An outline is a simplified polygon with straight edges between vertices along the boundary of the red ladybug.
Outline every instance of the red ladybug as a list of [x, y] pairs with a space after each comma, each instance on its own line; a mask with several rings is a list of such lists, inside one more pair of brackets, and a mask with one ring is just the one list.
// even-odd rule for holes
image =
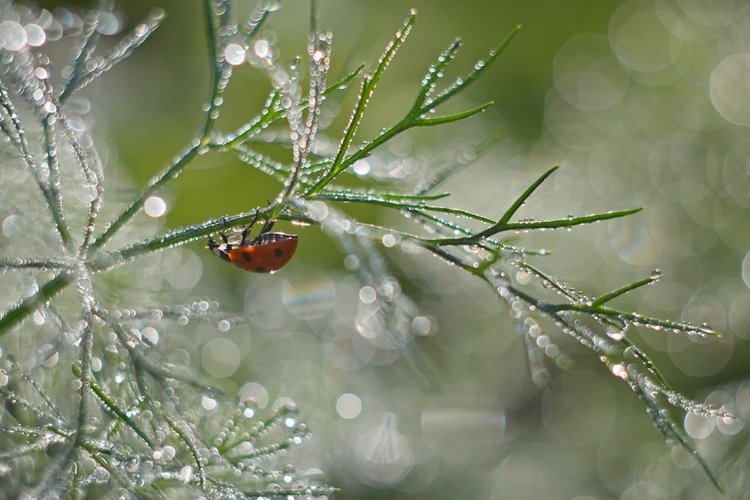
[[256, 238], [249, 240], [247, 238], [258, 216], [257, 211], [254, 218], [241, 234], [241, 241], [236, 246], [230, 243], [224, 229], [219, 233], [224, 243], [219, 244], [209, 236], [207, 247], [217, 256], [247, 271], [261, 273], [273, 273], [288, 263], [296, 251], [298, 243], [298, 236], [270, 231], [276, 221], [267, 221]]

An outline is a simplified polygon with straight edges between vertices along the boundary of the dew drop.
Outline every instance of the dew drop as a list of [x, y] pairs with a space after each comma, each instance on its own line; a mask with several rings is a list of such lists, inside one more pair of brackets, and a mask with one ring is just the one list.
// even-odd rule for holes
[[358, 256], [354, 254], [350, 254], [345, 257], [344, 261], [344, 265], [347, 270], [352, 271], [356, 270], [359, 266], [360, 260]]
[[143, 206], [145, 212], [147, 216], [154, 218], [158, 218], [164, 216], [167, 210], [167, 205], [165, 201], [160, 197], [156, 196], [151, 196], [146, 199]]
[[336, 404], [336, 411], [343, 419], [354, 419], [361, 413], [362, 407], [362, 401], [357, 395], [350, 393], [345, 393], [338, 398]]
[[[38, 67], [34, 70], [34, 74], [39, 80], [44, 80], [49, 79], [50, 75], [47, 69], [43, 67]], [[35, 98], [36, 96], [36, 91], [35, 93]]]
[[314, 62], [319, 64], [325, 57], [325, 52], [321, 50], [316, 50], [312, 55], [312, 59]]
[[365, 176], [369, 174], [371, 170], [371, 167], [368, 161], [363, 159], [359, 159], [352, 166], [352, 171], [357, 175], [361, 176]]
[[258, 39], [254, 45], [253, 49], [257, 57], [262, 59], [266, 59], [270, 57], [271, 51], [271, 46], [268, 40], [262, 39]]
[[149, 33], [149, 29], [148, 25], [144, 24], [140, 24], [135, 28], [134, 32], [136, 36], [140, 38], [141, 37], [145, 36]]
[[28, 39], [27, 33], [19, 23], [11, 20], [7, 20], [0, 23], [0, 47], [1, 47], [10, 51], [20, 51], [26, 47]]
[[390, 234], [385, 234], [382, 238], [382, 243], [386, 248], [390, 248], [394, 246], [397, 242], [396, 237], [392, 234], [388, 233]]
[[[234, 66], [244, 64], [246, 57], [246, 51], [245, 47], [240, 44], [236, 43], [231, 43], [226, 46], [224, 51], [224, 55], [225, 59], [229, 64]], [[256, 53], [257, 55], [257, 48]]]
[[307, 212], [311, 219], [319, 222], [325, 220], [329, 213], [328, 207], [324, 202], [320, 201], [315, 201], [309, 204]]
[[626, 334], [625, 335], [625, 330], [617, 330], [613, 331], [607, 331], [607, 336], [616, 341], [620, 341], [625, 338]]
[[24, 29], [26, 33], [27, 38], [27, 42], [30, 46], [35, 47], [40, 47], [45, 43], [46, 39], [46, 34], [43, 28], [37, 24], [27, 24]]
[[429, 334], [432, 328], [432, 325], [430, 319], [424, 316], [416, 316], [412, 321], [411, 325], [416, 334], [422, 336]]
[[201, 405], [204, 409], [209, 410], [214, 410], [217, 406], [218, 404], [216, 400], [207, 396], [203, 396], [201, 401]]
[[117, 33], [120, 29], [120, 23], [116, 16], [110, 12], [101, 12], [99, 17], [99, 21], [97, 27], [97, 31], [104, 35], [113, 35]]
[[45, 315], [43, 311], [39, 310], [38, 310], [33, 313], [32, 318], [32, 319], [36, 325], [41, 325], [45, 323]]
[[159, 332], [152, 327], [145, 327], [141, 332], [142, 337], [146, 339], [150, 344], [154, 345], [158, 344], [159, 340]]
[[263, 5], [263, 6], [268, 12], [272, 12], [277, 11], [282, 8], [282, 1], [280, 0], [266, 0]]
[[616, 363], [609, 368], [612, 374], [624, 380], [628, 380], [629, 376], [627, 369], [623, 363]]
[[374, 303], [377, 297], [377, 293], [375, 289], [371, 286], [365, 286], [360, 289], [359, 294], [359, 298], [362, 303], [367, 304]]

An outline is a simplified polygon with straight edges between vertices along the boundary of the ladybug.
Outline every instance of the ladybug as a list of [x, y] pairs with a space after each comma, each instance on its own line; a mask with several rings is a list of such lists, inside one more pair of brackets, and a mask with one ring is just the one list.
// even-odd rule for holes
[[248, 226], [241, 232], [241, 241], [236, 246], [230, 243], [226, 234], [226, 228], [220, 232], [222, 244], [218, 243], [209, 236], [207, 247], [216, 255], [226, 261], [231, 263], [244, 270], [259, 273], [273, 273], [288, 263], [296, 251], [298, 243], [298, 236], [271, 231], [275, 221], [268, 221], [263, 227], [259, 235], [255, 238], [248, 240], [248, 236], [258, 217], [257, 211], [255, 216]]

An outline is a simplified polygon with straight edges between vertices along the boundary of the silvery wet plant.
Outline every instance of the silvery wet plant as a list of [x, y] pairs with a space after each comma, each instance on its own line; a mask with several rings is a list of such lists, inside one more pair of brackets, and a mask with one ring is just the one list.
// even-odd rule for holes
[[[414, 100], [402, 118], [373, 137], [358, 139], [358, 129], [381, 78], [412, 30], [418, 16], [412, 11], [372, 68], [361, 66], [338, 81], [329, 81], [333, 35], [320, 29], [316, 6], [313, 2], [306, 56], [284, 63], [265, 24], [280, 5], [262, 0], [242, 23], [235, 21], [232, 1], [205, 1], [205, 19], [212, 79], [211, 92], [198, 133], [185, 141], [185, 148], [130, 199], [125, 199], [92, 128], [85, 87], [122, 61], [143, 43], [164, 21], [164, 11], [155, 10], [129, 33], [118, 34], [120, 21], [111, 9], [49, 12], [3, 3], [0, 30], [2, 69], [0, 81], [0, 125], [5, 138], [1, 173], [4, 302], [0, 322], [0, 392], [3, 402], [0, 466], [3, 494], [31, 498], [149, 496], [182, 491], [216, 498], [329, 497], [335, 488], [312, 481], [284, 461], [310, 435], [293, 402], [283, 398], [263, 409], [249, 397], [229, 394], [194, 371], [165, 346], [165, 339], [187, 324], [209, 325], [220, 332], [253, 319], [223, 311], [212, 299], [186, 299], [175, 284], [173, 263], [182, 245], [245, 226], [255, 219], [319, 226], [346, 254], [345, 263], [361, 284], [355, 326], [378, 350], [398, 353], [430, 384], [433, 369], [417, 341], [424, 319], [389, 267], [383, 247], [426, 252], [486, 283], [509, 309], [527, 346], [533, 381], [542, 384], [549, 378], [545, 358], [567, 370], [573, 362], [553, 340], [556, 333], [572, 337], [637, 394], [666, 442], [684, 447], [695, 457], [719, 490], [721, 484], [666, 410], [668, 406], [716, 419], [732, 419], [725, 411], [696, 402], [673, 390], [646, 353], [631, 341], [627, 332], [641, 326], [675, 334], [715, 336], [710, 327], [654, 318], [609, 306], [611, 300], [658, 280], [658, 273], [604, 294], [589, 296], [543, 271], [537, 263], [545, 254], [517, 244], [524, 232], [577, 226], [632, 215], [640, 208], [545, 220], [518, 219], [515, 214], [557, 168], [542, 173], [497, 219], [443, 204], [448, 195], [437, 190], [469, 160], [421, 176], [406, 175], [396, 184], [383, 169], [387, 156], [382, 146], [410, 129], [448, 124], [482, 113], [491, 103], [447, 114], [440, 109], [484, 74], [518, 32], [516, 27], [464, 75], [444, 85], [445, 70], [459, 52], [461, 41], [453, 41], [428, 68]], [[195, 159], [208, 154], [229, 154], [278, 183], [278, 195], [271, 201], [260, 200], [247, 210], [164, 233], [139, 213], [163, 210], [160, 195]], [[227, 87], [238, 70], [265, 73], [271, 86], [261, 111], [233, 131], [221, 131], [218, 125]], [[358, 82], [360, 92], [343, 131], [321, 130], [325, 100]], [[384, 207], [412, 225], [410, 230], [362, 222], [345, 211], [350, 204]], [[74, 58], [66, 65], [50, 61], [43, 50], [60, 40], [73, 40]], [[497, 142], [492, 137], [476, 146], [469, 156], [478, 157]], [[351, 189], [352, 172], [368, 189]], [[525, 285], [531, 280], [541, 284], [538, 296]], [[100, 41], [113, 36], [118, 40], [101, 49]]]

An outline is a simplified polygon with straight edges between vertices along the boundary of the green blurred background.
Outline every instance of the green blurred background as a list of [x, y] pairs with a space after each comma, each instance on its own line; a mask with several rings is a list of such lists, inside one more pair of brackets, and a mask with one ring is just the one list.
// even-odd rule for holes
[[[661, 283], [620, 300], [617, 307], [667, 318], [710, 323], [723, 337], [711, 342], [648, 330], [631, 332], [678, 390], [747, 417], [750, 411], [747, 359], [750, 334], [750, 216], [750, 135], [750, 13], [744, 2], [687, 0], [610, 2], [571, 1], [321, 1], [321, 26], [334, 32], [332, 80], [364, 62], [372, 66], [412, 6], [420, 12], [416, 27], [380, 84], [358, 138], [363, 141], [398, 119], [417, 91], [426, 67], [459, 35], [465, 43], [448, 76], [463, 74], [518, 23], [525, 27], [495, 65], [453, 106], [457, 109], [495, 100], [494, 108], [472, 120], [435, 129], [412, 131], [388, 150], [395, 156], [419, 155], [439, 165], [450, 164], [458, 152], [501, 128], [507, 132], [500, 144], [448, 184], [452, 205], [496, 218], [541, 173], [557, 163], [563, 166], [528, 202], [519, 216], [553, 218], [645, 206], [637, 216], [565, 232], [519, 235], [519, 244], [551, 249], [553, 254], [533, 263], [593, 296], [662, 270]], [[205, 375], [219, 377], [242, 394], [295, 398], [317, 437], [301, 451], [297, 468], [320, 467], [329, 482], [343, 488], [340, 498], [623, 498], [720, 498], [688, 456], [665, 446], [633, 392], [559, 333], [551, 336], [578, 364], [569, 375], [551, 368], [551, 383], [539, 388], [530, 382], [525, 344], [493, 291], [431, 257], [389, 249], [393, 272], [426, 320], [429, 333], [420, 344], [437, 368], [438, 391], [433, 391], [403, 365], [368, 345], [352, 327], [359, 286], [344, 268], [342, 252], [316, 228], [300, 228], [300, 255], [274, 277], [244, 274], [214, 258], [197, 243], [169, 254], [198, 277], [184, 288], [184, 296], [211, 296], [229, 309], [256, 315], [255, 325], [222, 333], [206, 328], [165, 336], [165, 345]], [[202, 8], [198, 2], [160, 2], [169, 16], [154, 37], [89, 92], [110, 162], [120, 163], [140, 187], [176, 155], [199, 127], [209, 84]], [[212, 154], [200, 159], [163, 195], [169, 207], [164, 227], [179, 227], [264, 205], [280, 188], [229, 155]], [[687, 432], [736, 498], [747, 498], [747, 438], [742, 425], [686, 417]], [[246, 67], [236, 69], [219, 127], [228, 131], [259, 111], [271, 86], [265, 75]], [[289, 1], [270, 20], [284, 61], [305, 53], [309, 10], [307, 2]], [[358, 89], [354, 86], [328, 102], [333, 139], [345, 124]], [[117, 11], [130, 27], [155, 4], [132, 0], [118, 4]], [[361, 210], [351, 212], [367, 220], [402, 224], [392, 216]], [[242, 354], [226, 370], [227, 352]], [[249, 12], [253, 4], [238, 1], [238, 12]]]

